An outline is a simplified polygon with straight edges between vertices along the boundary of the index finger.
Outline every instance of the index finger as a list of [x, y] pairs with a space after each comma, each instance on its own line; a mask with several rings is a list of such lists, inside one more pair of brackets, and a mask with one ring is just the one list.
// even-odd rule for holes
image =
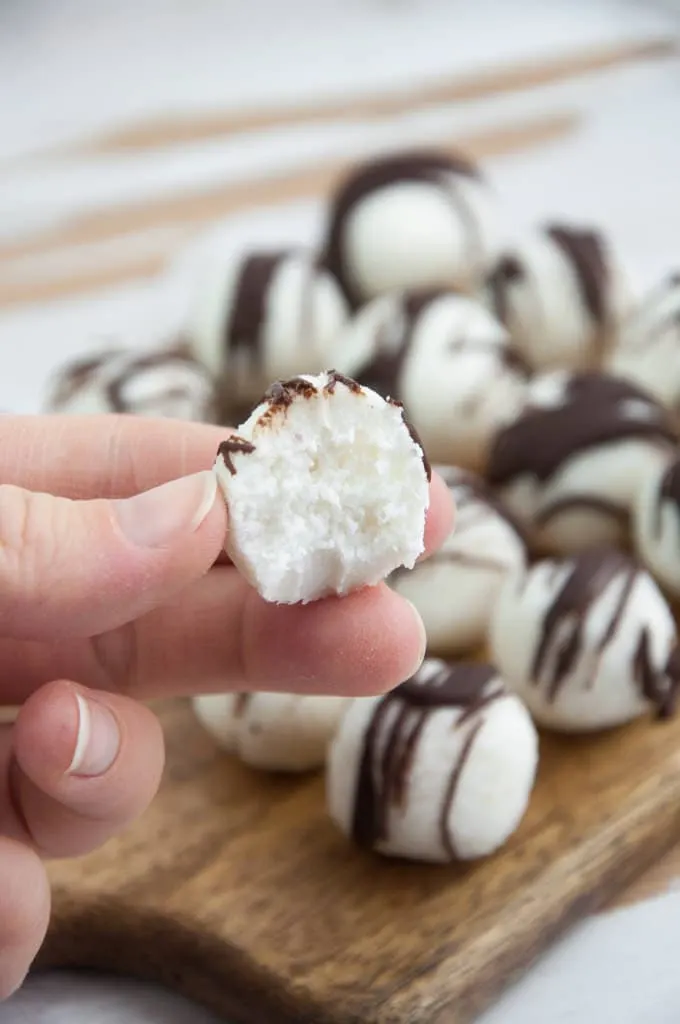
[[[211, 468], [218, 446], [230, 432], [230, 428], [176, 420], [114, 415], [86, 416], [6, 416], [0, 420], [0, 480], [4, 483], [74, 499], [125, 498], [177, 478]], [[427, 555], [441, 544], [451, 528], [453, 512], [450, 495], [440, 479], [433, 474], [430, 505], [425, 532], [425, 550]]]
[[210, 468], [214, 461], [218, 445], [230, 433], [229, 428], [182, 421], [117, 415], [79, 416], [40, 415], [30, 416], [6, 415], [0, 422], [0, 480], [6, 483], [73, 499], [125, 498], [182, 476]]

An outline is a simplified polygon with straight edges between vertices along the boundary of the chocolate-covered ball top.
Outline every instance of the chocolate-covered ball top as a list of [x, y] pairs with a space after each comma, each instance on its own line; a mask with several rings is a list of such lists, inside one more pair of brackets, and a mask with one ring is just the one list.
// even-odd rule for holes
[[[609, 262], [604, 235], [596, 229], [582, 229], [560, 224], [545, 224], [541, 229], [561, 251], [573, 273], [583, 306], [596, 326], [600, 328], [606, 327], [609, 319], [609, 304], [611, 277]], [[493, 309], [498, 319], [505, 324], [509, 322], [511, 307], [508, 297], [509, 288], [518, 282], [531, 280], [520, 249], [516, 252], [512, 251], [500, 256], [488, 278], [487, 285]]]
[[481, 174], [477, 165], [463, 154], [423, 149], [391, 154], [365, 162], [353, 169], [339, 185], [332, 199], [324, 255], [324, 263], [339, 282], [351, 306], [356, 309], [364, 299], [353, 280], [345, 261], [343, 233], [346, 219], [358, 203], [380, 189], [402, 182], [416, 182], [440, 185], [446, 175], [462, 176], [481, 180]]
[[645, 440], [654, 445], [675, 445], [678, 437], [665, 410], [647, 393], [624, 380], [604, 373], [553, 374], [554, 381], [563, 380], [563, 387], [557, 388], [554, 402], [547, 404], [532, 403], [531, 398], [516, 420], [498, 433], [492, 445], [486, 475], [491, 485], [502, 486], [524, 474], [545, 482], [558, 471], [569, 458], [593, 448], [626, 440]]

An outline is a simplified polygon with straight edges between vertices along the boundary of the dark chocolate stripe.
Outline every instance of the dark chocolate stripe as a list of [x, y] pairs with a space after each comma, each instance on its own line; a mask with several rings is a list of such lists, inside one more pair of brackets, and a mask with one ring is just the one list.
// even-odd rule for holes
[[462, 774], [478, 733], [482, 726], [482, 721], [478, 721], [470, 730], [466, 738], [458, 760], [451, 774], [442, 806], [439, 825], [440, 838], [444, 849], [452, 861], [457, 859], [457, 853], [454, 840], [449, 828], [449, 820]]
[[488, 485], [483, 478], [469, 471], [451, 467], [436, 466], [436, 470], [443, 479], [453, 496], [457, 508], [460, 513], [473, 504], [478, 504], [483, 507], [487, 506], [507, 524], [515, 533], [527, 551], [529, 546], [527, 531], [506, 505]]
[[[150, 370], [176, 365], [194, 369], [196, 373], [204, 376], [206, 384], [210, 384], [207, 373], [201, 364], [194, 359], [186, 345], [179, 344], [170, 349], [156, 351], [129, 361], [118, 376], [108, 381], [106, 389], [107, 399], [111, 410], [121, 413], [140, 412], [140, 406], [134, 404], [126, 395], [126, 389], [141, 375]], [[174, 387], [167, 389], [151, 399], [155, 405], [159, 399], [180, 398], [190, 393], [186, 390]], [[209, 400], [206, 407], [201, 413], [201, 418], [206, 420], [213, 417], [214, 409]]]
[[525, 277], [525, 271], [519, 258], [511, 254], [506, 254], [500, 258], [487, 279], [487, 286], [490, 297], [492, 309], [497, 319], [503, 324], [507, 326], [510, 318], [510, 306], [508, 300], [508, 287]]
[[288, 250], [266, 253], [258, 253], [247, 256], [243, 261], [234, 291], [230, 314], [225, 322], [224, 333], [227, 366], [237, 353], [244, 353], [249, 363], [255, 368], [260, 368], [262, 359], [262, 333], [267, 311], [267, 301], [273, 278], [282, 261], [291, 254]]
[[113, 348], [100, 351], [94, 355], [81, 359], [76, 360], [68, 364], [57, 374], [53, 391], [48, 404], [51, 409], [57, 410], [70, 402], [79, 392], [87, 387], [96, 379], [100, 372], [106, 365], [120, 357], [125, 355], [126, 350], [121, 348]]
[[368, 361], [358, 370], [357, 377], [360, 383], [386, 398], [400, 399], [402, 391], [401, 381], [405, 362], [412, 349], [416, 329], [421, 316], [431, 303], [446, 293], [440, 290], [425, 290], [407, 293], [399, 298], [394, 311], [394, 315], [380, 325], [376, 333], [372, 354]]
[[655, 670], [651, 660], [649, 627], [643, 627], [640, 632], [634, 655], [633, 669], [636, 682], [643, 696], [651, 703], [656, 705], [658, 719], [665, 719], [671, 717], [675, 709], [680, 681], [680, 661], [677, 648], [670, 654], [664, 673], [659, 673]]
[[597, 512], [613, 520], [625, 530], [630, 524], [631, 514], [629, 509], [606, 499], [585, 494], [574, 493], [566, 497], [557, 499], [544, 505], [535, 517], [535, 524], [541, 527], [545, 526], [554, 518], [566, 512], [577, 510], [585, 510]]
[[[615, 636], [625, 612], [633, 585], [639, 572], [638, 564], [614, 548], [593, 548], [574, 557], [569, 561], [569, 572], [547, 611], [543, 620], [539, 643], [536, 649], [531, 668], [532, 679], [536, 685], [546, 684], [548, 699], [554, 701], [567, 677], [573, 670], [584, 649], [584, 631], [586, 617], [609, 585], [619, 577], [623, 580], [622, 592], [611, 619], [598, 644], [597, 650], [600, 654]], [[557, 642], [561, 642], [552, 670], [547, 674], [547, 664]]]
[[[490, 453], [487, 470], [487, 479], [492, 485], [503, 486], [525, 473], [544, 483], [573, 456], [596, 447], [626, 440], [641, 440], [672, 445], [677, 444], [677, 436], [664, 409], [645, 392], [623, 380], [606, 374], [592, 372], [571, 375], [568, 379], [563, 400], [559, 405], [547, 407], [528, 406], [516, 420], [497, 434]], [[639, 414], [643, 408], [646, 416]]]
[[[622, 354], [639, 353], [647, 350], [662, 340], [667, 332], [674, 329], [680, 330], [680, 304], [676, 310], [659, 319], [657, 312], [657, 308], [669, 295], [678, 290], [678, 299], [680, 303], [680, 273], [673, 273], [665, 281], [650, 292], [624, 326], [627, 331], [638, 334], [637, 338], [633, 337], [632, 343], [626, 338], [627, 343], [623, 345], [620, 350]], [[653, 320], [651, 325], [646, 331], [643, 326], [647, 319]]]
[[[442, 708], [460, 708], [466, 721], [472, 715], [503, 695], [502, 688], [486, 694], [487, 685], [497, 676], [492, 666], [475, 663], [459, 663], [445, 666], [426, 683], [420, 682], [424, 670], [381, 699], [375, 707], [365, 734], [357, 779], [352, 826], [352, 834], [358, 844], [370, 848], [388, 837], [388, 815], [392, 806], [403, 806], [407, 791], [409, 771], [417, 750], [418, 741], [430, 714]], [[386, 718], [396, 709], [391, 725], [385, 726]], [[388, 729], [386, 737], [382, 735], [384, 727]], [[376, 755], [382, 749], [381, 758]]]
[[662, 478], [658, 494], [656, 512], [656, 530], [657, 536], [660, 535], [662, 526], [662, 506], [664, 502], [669, 502], [676, 506], [676, 508], [680, 508], [680, 459], [676, 459], [666, 470]]
[[608, 317], [607, 296], [609, 285], [609, 272], [603, 238], [598, 232], [577, 230], [558, 225], [548, 225], [545, 229], [546, 233], [565, 254], [574, 270], [583, 302], [595, 323], [601, 327], [606, 325]]

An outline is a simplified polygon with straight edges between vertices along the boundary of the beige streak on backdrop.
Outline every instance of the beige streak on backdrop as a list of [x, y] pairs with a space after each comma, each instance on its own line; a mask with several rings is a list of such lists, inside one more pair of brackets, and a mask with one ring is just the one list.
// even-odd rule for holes
[[[32, 233], [0, 246], [0, 310], [48, 300], [85, 295], [103, 288], [152, 277], [162, 270], [171, 256], [204, 226], [234, 213], [324, 196], [348, 163], [336, 160], [306, 166], [288, 174], [273, 174], [142, 203], [126, 203], [68, 219], [58, 226]], [[493, 72], [457, 77], [404, 93], [363, 97], [345, 104], [335, 101], [321, 105], [251, 111], [241, 116], [233, 113], [175, 120], [156, 120], [127, 127], [83, 144], [55, 149], [30, 158], [31, 163], [78, 157], [115, 155], [160, 149], [301, 124], [336, 122], [340, 120], [382, 120], [442, 104], [463, 103], [536, 88], [675, 54], [676, 42], [662, 39], [582, 51], [531, 64], [511, 65]], [[571, 110], [558, 110], [536, 117], [434, 141], [443, 146], [461, 146], [482, 160], [510, 155], [565, 138], [578, 129], [580, 117]], [[69, 269], [69, 260], [79, 252], [85, 259], [77, 269]], [[121, 252], [114, 244], [124, 241], [132, 243]]]

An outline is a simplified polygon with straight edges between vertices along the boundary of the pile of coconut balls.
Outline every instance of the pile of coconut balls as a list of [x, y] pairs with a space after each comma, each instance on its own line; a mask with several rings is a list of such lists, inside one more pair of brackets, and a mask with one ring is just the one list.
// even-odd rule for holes
[[[241, 425], [221, 443], [214, 467], [231, 514], [227, 554], [265, 600], [296, 604], [385, 580], [417, 606], [428, 631], [428, 657], [414, 677], [386, 696], [355, 699], [263, 693], [204, 696], [194, 700], [197, 717], [222, 746], [252, 766], [281, 772], [326, 768], [328, 811], [341, 830], [360, 845], [393, 856], [443, 862], [487, 856], [514, 833], [528, 805], [538, 766], [537, 726], [567, 732], [598, 731], [650, 713], [659, 720], [672, 714], [680, 676], [676, 626], [669, 602], [680, 597], [680, 275], [675, 274], [644, 298], [636, 295], [607, 236], [595, 228], [553, 223], [540, 226], [505, 250], [499, 245], [494, 193], [479, 167], [462, 156], [417, 150], [368, 161], [352, 170], [331, 197], [320, 249], [235, 253], [216, 245], [197, 280], [192, 310], [180, 338], [154, 351], [106, 350], [66, 367], [53, 382], [46, 408], [59, 413], [128, 413]], [[419, 563], [429, 496], [430, 459], [458, 506], [455, 529], [438, 552]]]

